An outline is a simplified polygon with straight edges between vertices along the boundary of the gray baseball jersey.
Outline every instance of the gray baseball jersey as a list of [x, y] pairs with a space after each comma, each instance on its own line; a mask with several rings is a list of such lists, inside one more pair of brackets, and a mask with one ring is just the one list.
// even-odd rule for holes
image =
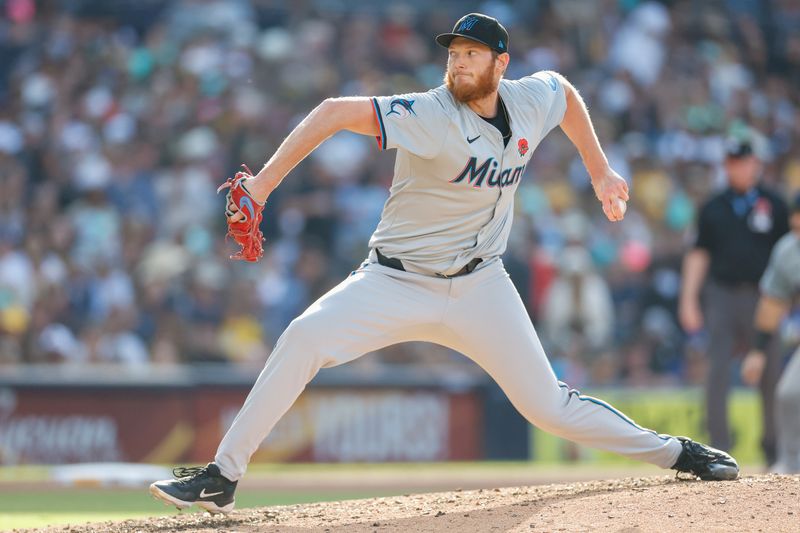
[[794, 232], [790, 232], [781, 238], [776, 244], [773, 250], [766, 270], [760, 282], [760, 288], [763, 293], [778, 299], [787, 300], [791, 299], [800, 288], [800, 239]]
[[[775, 398], [775, 418], [777, 438], [777, 459], [774, 471], [781, 473], [800, 473], [800, 418], [797, 414], [800, 410], [800, 348], [798, 348], [783, 371], [781, 378], [776, 387]], [[774, 247], [766, 270], [760, 282], [761, 293], [783, 300], [791, 300], [800, 289], [800, 237], [793, 231], [779, 239]]]
[[545, 135], [561, 122], [567, 107], [563, 86], [549, 72], [541, 72], [517, 80], [500, 80], [499, 93], [507, 109], [512, 136], [505, 148], [499, 131], [476, 114], [468, 105], [457, 102], [444, 85], [427, 92], [374, 98], [373, 103], [380, 128], [379, 145], [381, 149], [397, 148], [393, 183], [378, 226], [369, 243], [371, 248], [379, 248], [384, 255], [400, 259], [407, 270], [425, 274], [453, 274], [474, 258], [488, 259], [503, 254], [512, 223], [514, 193], [533, 151]]

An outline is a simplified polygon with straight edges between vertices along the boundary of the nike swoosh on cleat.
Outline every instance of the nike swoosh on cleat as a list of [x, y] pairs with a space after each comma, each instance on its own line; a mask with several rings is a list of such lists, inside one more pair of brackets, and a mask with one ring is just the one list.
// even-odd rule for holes
[[206, 493], [204, 488], [200, 493], [199, 497], [201, 498], [205, 498], [223, 494], [223, 491], [212, 493]]
[[471, 144], [479, 138], [482, 136], [480, 135], [477, 136], [471, 139], [468, 137], [467, 136], [467, 141], [470, 145]]

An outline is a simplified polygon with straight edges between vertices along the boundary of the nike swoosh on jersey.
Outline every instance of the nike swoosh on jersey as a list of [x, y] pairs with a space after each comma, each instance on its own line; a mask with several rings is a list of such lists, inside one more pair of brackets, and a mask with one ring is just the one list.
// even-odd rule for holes
[[471, 139], [468, 137], [467, 136], [467, 141], [470, 145], [471, 144], [479, 138], [482, 136], [480, 135], [477, 136]]
[[212, 493], [206, 493], [204, 488], [200, 493], [199, 497], [202, 498], [212, 497], [223, 493], [223, 491], [216, 492]]

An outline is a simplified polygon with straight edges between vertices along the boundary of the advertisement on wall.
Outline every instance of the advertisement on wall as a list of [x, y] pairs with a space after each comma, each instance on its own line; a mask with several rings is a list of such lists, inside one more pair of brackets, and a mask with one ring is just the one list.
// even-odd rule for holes
[[78, 388], [20, 388], [2, 387], [0, 391], [0, 460], [4, 464], [56, 464], [90, 462], [144, 460], [157, 448], [161, 437], [171, 434], [175, 424], [181, 425], [189, 412], [179, 394], [165, 392], [149, 393], [138, 391], [134, 394], [123, 389], [85, 390]]
[[[204, 462], [213, 456], [217, 445], [241, 406], [250, 387], [91, 387], [0, 387], [0, 464], [58, 464], [82, 462], [120, 461], [163, 463]], [[472, 460], [483, 458], [481, 396], [476, 390], [455, 393], [429, 389], [356, 389], [317, 388], [307, 390], [276, 426], [254, 456], [253, 461], [287, 462], [424, 461]]]
[[367, 462], [468, 460], [480, 457], [478, 423], [471, 427], [458, 426], [458, 411], [467, 411], [471, 419], [478, 417], [479, 406], [471, 399], [438, 392], [385, 392], [375, 391], [358, 393], [321, 392], [303, 397], [277, 425], [256, 454], [255, 459], [263, 461]]

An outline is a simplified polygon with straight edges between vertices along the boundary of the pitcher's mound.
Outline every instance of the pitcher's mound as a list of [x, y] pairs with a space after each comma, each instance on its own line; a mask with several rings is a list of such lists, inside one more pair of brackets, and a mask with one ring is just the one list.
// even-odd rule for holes
[[41, 530], [76, 533], [100, 531], [111, 533], [261, 532], [386, 533], [440, 532], [445, 533], [498, 532], [665, 532], [692, 531], [715, 532], [800, 532], [800, 476], [765, 475], [744, 477], [731, 482], [709, 482], [679, 480], [672, 476], [599, 481], [540, 486], [425, 494], [371, 499], [237, 510], [227, 516], [210, 516], [206, 514], [173, 514], [165, 517]]

